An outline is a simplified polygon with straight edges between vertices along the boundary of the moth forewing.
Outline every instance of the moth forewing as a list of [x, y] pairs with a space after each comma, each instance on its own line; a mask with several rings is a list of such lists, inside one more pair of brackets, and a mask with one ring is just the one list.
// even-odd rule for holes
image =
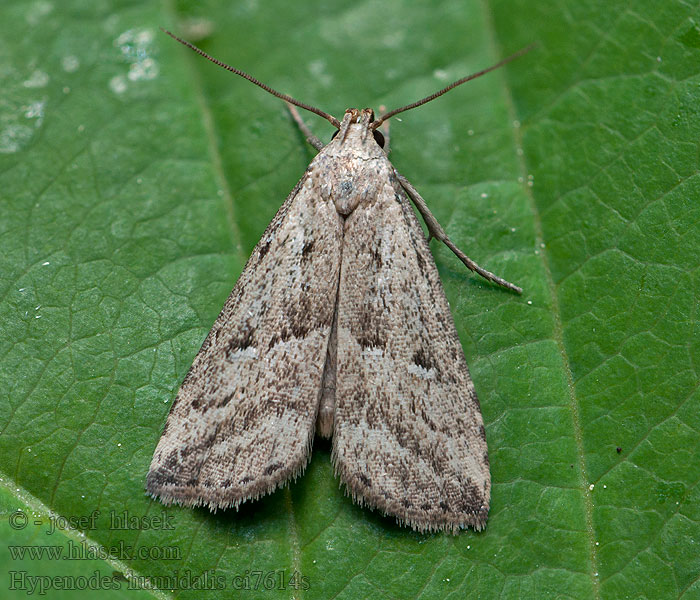
[[201, 55], [291, 103], [319, 114], [338, 127], [337, 135], [324, 148], [293, 110], [292, 115], [319, 152], [262, 236], [179, 390], [154, 455], [145, 487], [163, 502], [226, 508], [271, 492], [299, 474], [308, 463], [314, 433], [332, 437], [332, 458], [336, 472], [354, 500], [378, 510], [419, 531], [445, 530], [455, 532], [464, 527], [484, 528], [488, 512], [491, 488], [485, 431], [477, 397], [428, 243], [408, 198], [417, 206], [432, 236], [449, 245], [466, 266], [490, 280], [515, 291], [520, 289], [481, 268], [452, 244], [416, 190], [389, 162], [376, 129], [390, 116], [419, 105], [474, 77], [467, 77], [422, 100], [375, 119], [372, 110], [348, 109], [342, 121], [300, 102], [215, 59], [181, 39], [169, 34]]
[[397, 517], [399, 521], [421, 531], [485, 526], [489, 506], [490, 478], [485, 432], [478, 402], [435, 264], [422, 229], [387, 159], [377, 157], [374, 177], [378, 185], [368, 186], [368, 194], [345, 220], [341, 273], [338, 300], [337, 386], [333, 440], [333, 459], [338, 473], [355, 500]]
[[252, 254], [179, 390], [154, 455], [147, 479], [147, 490], [167, 503], [174, 502], [189, 505], [205, 505], [212, 509], [225, 508], [270, 492], [304, 469], [309, 456], [336, 296], [342, 238], [342, 220], [331, 203], [319, 201], [308, 173], [297, 185], [266, 230]]

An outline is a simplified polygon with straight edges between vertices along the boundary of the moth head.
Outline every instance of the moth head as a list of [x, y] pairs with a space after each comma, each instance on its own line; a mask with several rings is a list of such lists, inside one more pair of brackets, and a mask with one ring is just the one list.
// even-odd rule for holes
[[371, 128], [375, 115], [374, 111], [370, 108], [366, 108], [361, 110], [354, 108], [350, 108], [345, 111], [344, 117], [338, 129], [334, 131], [330, 139], [333, 140], [342, 131], [346, 131], [351, 124], [359, 124], [364, 128], [372, 132], [373, 138], [378, 145], [383, 148], [385, 144], [385, 138], [381, 132]]

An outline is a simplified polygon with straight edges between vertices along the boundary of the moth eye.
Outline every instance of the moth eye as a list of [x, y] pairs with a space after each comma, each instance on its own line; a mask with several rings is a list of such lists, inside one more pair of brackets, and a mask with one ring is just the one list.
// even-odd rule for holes
[[384, 148], [385, 142], [384, 136], [383, 135], [380, 131], [376, 130], [373, 131], [374, 138], [378, 145], [382, 148]]
[[334, 131], [330, 139], [333, 140], [339, 132], [339, 130], [335, 130], [337, 131]]

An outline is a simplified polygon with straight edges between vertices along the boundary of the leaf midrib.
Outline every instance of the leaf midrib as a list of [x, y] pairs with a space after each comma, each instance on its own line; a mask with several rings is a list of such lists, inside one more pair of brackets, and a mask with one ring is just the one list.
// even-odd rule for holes
[[[600, 588], [598, 562], [595, 541], [595, 531], [593, 523], [593, 501], [591, 491], [587, 480], [582, 428], [572, 371], [563, 338], [563, 327], [556, 286], [549, 263], [547, 248], [545, 244], [541, 218], [530, 186], [523, 186], [533, 216], [536, 246], [543, 249], [538, 255], [544, 271], [551, 304], [551, 313], [554, 321], [552, 333], [560, 355], [566, 379], [573, 425], [573, 430], [579, 464], [580, 486], [583, 492], [585, 524], [588, 538], [590, 561], [590, 576], [595, 600], [600, 600]], [[489, 0], [480, 0], [486, 28], [486, 36], [491, 47], [491, 54], [496, 57], [503, 55], [494, 24]], [[515, 152], [521, 181], [527, 181], [528, 170], [522, 139], [522, 127], [512, 127]], [[505, 76], [501, 76], [503, 93], [511, 123], [518, 119], [511, 88]]]
[[[131, 567], [111, 553], [108, 548], [93, 539], [83, 531], [74, 528], [69, 525], [63, 524], [60, 532], [66, 537], [72, 539], [77, 545], [88, 545], [93, 549], [96, 556], [105, 557], [100, 560], [107, 564], [130, 580], [147, 581], [149, 577]], [[0, 486], [3, 487], [25, 507], [31, 510], [33, 518], [38, 515], [44, 520], [48, 521], [64, 515], [55, 512], [25, 488], [21, 487], [12, 479], [4, 475], [0, 480]], [[172, 596], [154, 587], [145, 588], [138, 588], [148, 592], [159, 600], [171, 600]]]

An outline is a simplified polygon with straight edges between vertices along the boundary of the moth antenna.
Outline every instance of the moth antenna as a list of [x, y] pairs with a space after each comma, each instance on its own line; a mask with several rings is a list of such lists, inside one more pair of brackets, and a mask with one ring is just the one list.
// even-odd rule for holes
[[456, 87], [466, 82], [477, 78], [502, 66], [531, 51], [538, 44], [535, 42], [526, 47], [503, 59], [497, 63], [487, 68], [460, 79], [454, 82], [442, 89], [422, 99], [399, 108], [394, 109], [382, 115], [371, 124], [371, 129], [376, 130], [380, 125], [391, 117], [402, 112], [418, 107], [435, 99]]
[[177, 36], [164, 28], [159, 28], [165, 33], [180, 43], [184, 45], [215, 64], [244, 78], [275, 96], [289, 103], [314, 113], [324, 118], [337, 128], [340, 128], [340, 123], [336, 118], [320, 109], [301, 102], [290, 96], [282, 93], [261, 82], [245, 72], [220, 61], [210, 55], [191, 43]]

